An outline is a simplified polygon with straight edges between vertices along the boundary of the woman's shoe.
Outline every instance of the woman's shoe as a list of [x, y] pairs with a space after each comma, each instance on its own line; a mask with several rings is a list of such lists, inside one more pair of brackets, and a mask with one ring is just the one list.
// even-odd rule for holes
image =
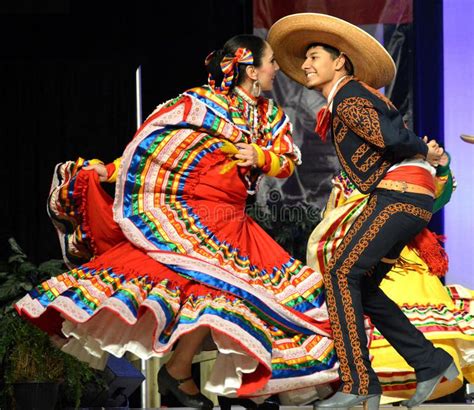
[[347, 410], [354, 406], [364, 403], [364, 410], [375, 410], [379, 409], [379, 405], [381, 396], [380, 394], [358, 395], [345, 393], [338, 391], [331, 397], [329, 399], [317, 402], [314, 403], [314, 409], [318, 409]]
[[183, 406], [188, 407], [202, 409], [212, 409], [214, 405], [212, 401], [202, 394], [200, 393], [192, 395], [186, 393], [178, 387], [187, 381], [192, 379], [192, 376], [182, 379], [176, 379], [171, 376], [167, 370], [164, 364], [160, 369], [157, 376], [158, 382], [158, 390], [161, 395], [167, 395], [170, 391]]

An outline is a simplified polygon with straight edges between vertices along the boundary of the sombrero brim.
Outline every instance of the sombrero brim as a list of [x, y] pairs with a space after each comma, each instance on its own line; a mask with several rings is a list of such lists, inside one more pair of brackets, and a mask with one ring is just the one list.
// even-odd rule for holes
[[463, 134], [459, 137], [464, 141], [468, 143], [473, 144], [474, 144], [474, 135], [469, 135]]
[[353, 64], [355, 77], [377, 89], [389, 84], [395, 76], [396, 66], [391, 56], [375, 38], [358, 27], [341, 19], [324, 14], [310, 13], [300, 13], [284, 17], [277, 21], [270, 29], [267, 40], [273, 49], [278, 63], [284, 73], [299, 83], [306, 86], [306, 78], [304, 72], [301, 68], [305, 58], [305, 54], [309, 45], [315, 43], [322, 43], [332, 46], [347, 55]]

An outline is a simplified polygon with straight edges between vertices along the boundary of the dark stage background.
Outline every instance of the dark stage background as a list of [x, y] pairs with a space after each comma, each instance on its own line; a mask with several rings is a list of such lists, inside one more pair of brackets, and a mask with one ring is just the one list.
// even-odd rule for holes
[[248, 0], [206, 0], [177, 2], [142, 0], [134, 2], [70, 1], [32, 1], [0, 5], [0, 94], [3, 101], [0, 120], [1, 144], [0, 152], [2, 191], [0, 203], [1, 214], [1, 257], [8, 253], [6, 239], [13, 235], [33, 261], [39, 262], [61, 256], [58, 239], [46, 212], [46, 203], [55, 164], [80, 157], [95, 158], [108, 162], [119, 156], [135, 132], [135, 69], [141, 63], [143, 82], [143, 114], [144, 118], [160, 103], [173, 97], [183, 90], [207, 82], [203, 61], [209, 52], [222, 46], [224, 41], [236, 34], [252, 31], [252, 3]]
[[[363, 23], [356, 12], [363, 4], [378, 5], [381, 10], [397, 11], [393, 4], [411, 5], [411, 0], [350, 0], [351, 8], [347, 8], [348, 0], [300, 0], [293, 2], [282, 0], [209, 0], [170, 2], [151, 0], [128, 2], [61, 0], [25, 1], [0, 3], [0, 91], [3, 102], [0, 112], [0, 175], [3, 185], [0, 202], [0, 258], [8, 254], [7, 238], [14, 237], [34, 262], [60, 257], [60, 248], [55, 232], [46, 212], [46, 201], [55, 164], [81, 156], [88, 159], [98, 158], [108, 163], [119, 156], [133, 135], [136, 127], [135, 98], [135, 71], [138, 65], [142, 65], [143, 87], [143, 115], [144, 119], [157, 105], [186, 89], [207, 82], [203, 61], [210, 51], [221, 47], [227, 38], [240, 33], [252, 33], [254, 29], [252, 12], [269, 6], [302, 7], [288, 12], [309, 11], [324, 12], [325, 5], [344, 11], [343, 18], [353, 17], [355, 25]], [[416, 0], [413, 9], [413, 25], [396, 21], [385, 29], [399, 34], [394, 44], [403, 40], [402, 61], [395, 86], [399, 99], [393, 89], [387, 90], [418, 133], [440, 138], [443, 129], [442, 80], [442, 0]], [[442, 234], [442, 216], [438, 215], [434, 222], [436, 231]], [[313, 174], [306, 172], [306, 180], [313, 184]]]

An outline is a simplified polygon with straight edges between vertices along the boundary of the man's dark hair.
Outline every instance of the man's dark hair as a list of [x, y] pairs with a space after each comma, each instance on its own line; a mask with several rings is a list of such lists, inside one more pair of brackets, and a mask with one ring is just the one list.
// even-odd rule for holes
[[[306, 52], [310, 49], [319, 46], [323, 48], [324, 50], [330, 54], [333, 60], [337, 59], [341, 54], [341, 52], [341, 51], [336, 48], [326, 44], [322, 43], [312, 43], [306, 48]], [[349, 58], [346, 54], [342, 53], [343, 54], [344, 54], [345, 60], [344, 68], [349, 75], [353, 75], [354, 73], [354, 68], [352, 63]]]

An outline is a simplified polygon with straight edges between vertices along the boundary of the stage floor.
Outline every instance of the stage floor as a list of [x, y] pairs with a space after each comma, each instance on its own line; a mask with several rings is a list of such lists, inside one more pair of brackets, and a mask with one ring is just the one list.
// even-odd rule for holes
[[[425, 410], [474, 410], [474, 404], [451, 404], [453, 405], [445, 404], [427, 404], [417, 407], [417, 408]], [[279, 408], [282, 410], [313, 410], [313, 406], [280, 406]], [[180, 407], [175, 408], [169, 407], [165, 407], [161, 408], [152, 408], [134, 409], [130, 408], [130, 410], [195, 410], [195, 409]], [[404, 410], [408, 408], [402, 406], [383, 405], [379, 407], [381, 409]], [[245, 410], [245, 408], [240, 406], [232, 406], [231, 409], [234, 410]], [[350, 408], [356, 410], [363, 409], [363, 406], [357, 406]], [[215, 410], [219, 410], [221, 407], [214, 407]]]

